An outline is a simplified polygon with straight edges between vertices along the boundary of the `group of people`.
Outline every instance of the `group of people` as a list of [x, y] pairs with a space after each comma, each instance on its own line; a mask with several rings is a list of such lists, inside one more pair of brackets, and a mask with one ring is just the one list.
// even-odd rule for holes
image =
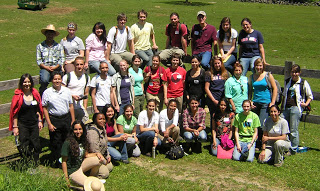
[[[207, 141], [207, 133], [211, 131], [212, 136], [211, 153], [216, 156], [224, 152], [231, 152], [234, 160], [253, 161], [256, 148], [261, 150], [258, 161], [262, 163], [271, 161], [278, 167], [283, 164], [283, 157], [286, 152], [295, 153], [299, 144], [298, 126], [301, 115], [305, 107], [309, 105], [313, 98], [310, 86], [306, 80], [300, 78], [301, 71], [299, 65], [292, 65], [291, 77], [285, 81], [282, 103], [280, 109], [277, 100], [278, 92], [275, 79], [271, 73], [265, 71], [266, 62], [261, 32], [253, 29], [250, 19], [244, 18], [241, 23], [243, 28], [239, 34], [231, 26], [231, 19], [226, 17], [221, 20], [219, 31], [213, 26], [206, 23], [206, 14], [203, 10], [196, 13], [199, 24], [193, 25], [191, 33], [191, 46], [192, 52], [191, 69], [187, 72], [182, 61], [187, 54], [188, 40], [188, 31], [186, 25], [180, 23], [178, 13], [171, 13], [170, 22], [166, 27], [167, 40], [165, 49], [155, 54], [158, 47], [155, 40], [155, 32], [151, 23], [146, 22], [147, 12], [142, 10], [137, 13], [139, 21], [130, 28], [125, 25], [128, 17], [124, 14], [119, 14], [117, 18], [117, 26], [112, 27], [107, 36], [104, 24], [100, 22], [96, 23], [84, 44], [75, 34], [78, 26], [72, 22], [67, 25], [68, 34], [59, 44], [52, 39], [59, 34], [52, 24], [41, 30], [47, 39], [37, 46], [37, 62], [40, 68], [40, 87], [39, 92], [35, 89], [32, 77], [27, 73], [22, 75], [12, 100], [9, 128], [15, 136], [19, 135], [20, 144], [19, 149], [21, 155], [33, 159], [37, 165], [41, 149], [38, 131], [43, 128], [43, 118], [49, 127], [51, 158], [56, 167], [61, 163], [66, 179], [83, 186], [87, 175], [106, 178], [112, 170], [112, 162], [121, 161], [127, 164], [130, 156], [139, 157], [141, 153], [150, 157], [153, 150], [162, 146], [178, 145], [181, 140], [185, 140], [185, 152], [199, 151], [202, 142]], [[88, 99], [91, 95], [94, 114], [91, 122], [87, 111]], [[210, 113], [210, 130], [206, 129], [206, 105]], [[88, 71], [97, 73], [91, 80]], [[249, 77], [245, 77], [248, 70], [254, 73]], [[51, 78], [52, 86], [46, 89]], [[168, 67], [159, 66], [161, 62]], [[144, 111], [145, 99], [147, 103]]]

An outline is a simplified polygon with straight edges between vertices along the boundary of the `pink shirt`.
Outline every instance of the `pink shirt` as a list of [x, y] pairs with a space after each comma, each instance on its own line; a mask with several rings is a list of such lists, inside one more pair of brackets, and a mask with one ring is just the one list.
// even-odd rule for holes
[[175, 98], [183, 96], [184, 90], [184, 84], [186, 76], [186, 70], [183, 68], [179, 66], [177, 69], [169, 68], [166, 69], [166, 75], [168, 84], [167, 93], [167, 97], [170, 98]]
[[115, 135], [114, 124], [115, 123], [110, 124], [106, 123], [106, 132], [108, 137], [111, 137]]
[[89, 50], [89, 61], [100, 61], [105, 60], [105, 53], [104, 53], [107, 47], [106, 48], [106, 43], [104, 46], [97, 36], [93, 33], [89, 35], [86, 40], [86, 49]]

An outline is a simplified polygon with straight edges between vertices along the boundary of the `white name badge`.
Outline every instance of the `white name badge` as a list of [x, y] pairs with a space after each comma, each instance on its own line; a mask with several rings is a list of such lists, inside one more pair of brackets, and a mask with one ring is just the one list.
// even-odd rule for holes
[[137, 74], [140, 76], [143, 76], [143, 74], [141, 73]]
[[128, 83], [130, 82], [130, 79], [125, 79], [125, 82]]
[[228, 118], [224, 118], [224, 122], [227, 123], [231, 122], [230, 121], [230, 119]]
[[37, 101], [35, 100], [34, 99], [31, 103], [31, 105], [37, 105]]
[[194, 31], [194, 35], [199, 35], [199, 31]]
[[280, 128], [278, 127], [274, 127], [274, 132], [279, 133], [280, 132]]
[[248, 119], [247, 122], [251, 123], [252, 121], [252, 119]]
[[194, 82], [195, 84], [199, 84], [199, 80], [194, 80]]
[[149, 82], [149, 86], [153, 86], [153, 82]]
[[179, 30], [177, 31], [175, 31], [176, 36], [178, 33], [179, 35]]
[[181, 79], [183, 77], [181, 75], [177, 75], [177, 79]]
[[130, 129], [130, 127], [127, 123], [125, 126], [125, 129]]

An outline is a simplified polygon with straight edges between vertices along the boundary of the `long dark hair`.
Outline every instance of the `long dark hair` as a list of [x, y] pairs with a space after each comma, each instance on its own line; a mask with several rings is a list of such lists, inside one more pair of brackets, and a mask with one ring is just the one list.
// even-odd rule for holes
[[[220, 42], [223, 42], [225, 37], [226, 32], [228, 34], [229, 34], [228, 38], [228, 42], [230, 41], [231, 35], [231, 21], [229, 17], [224, 17], [221, 21], [219, 29], [219, 38]], [[229, 23], [230, 26], [227, 32], [224, 31], [222, 26], [223, 26], [224, 23], [227, 23], [225, 22]]]
[[96, 26], [98, 26], [98, 28], [103, 30], [103, 32], [101, 36], [100, 35], [99, 40], [103, 42], [103, 45], [105, 45], [107, 41], [107, 38], [105, 26], [102, 22], [97, 22], [94, 26], [92, 30], [93, 33], [96, 34], [95, 31]]
[[[69, 145], [72, 156], [77, 157], [80, 155], [79, 143], [80, 145], [81, 143], [86, 151], [88, 148], [87, 137], [86, 139], [87, 132], [85, 126], [82, 121], [78, 120], [74, 121], [71, 127], [70, 131], [66, 140], [69, 141]], [[77, 140], [74, 134], [74, 129], [76, 124], [80, 124], [83, 130], [83, 134], [81, 136], [79, 141]]]
[[220, 101], [219, 100], [217, 107], [218, 105], [218, 108], [214, 116], [214, 120], [218, 120], [222, 117], [222, 113], [219, 106], [220, 106], [221, 102], [225, 102], [226, 106], [225, 113], [230, 114], [231, 112], [230, 105], [229, 101], [225, 98], [221, 98]]
[[29, 73], [24, 73], [26, 74], [23, 74], [20, 78], [18, 86], [19, 89], [22, 90], [24, 80], [27, 78], [30, 80], [31, 86], [30, 85], [31, 89], [30, 87], [31, 91], [34, 86], [34, 83], [32, 77]]

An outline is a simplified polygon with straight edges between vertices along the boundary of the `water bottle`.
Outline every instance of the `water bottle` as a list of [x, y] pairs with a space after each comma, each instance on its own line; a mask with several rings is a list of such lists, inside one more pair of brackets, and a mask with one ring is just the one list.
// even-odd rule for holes
[[152, 158], [155, 158], [155, 153], [156, 155], [155, 150], [156, 152], [156, 147], [152, 147]]
[[19, 135], [15, 136], [15, 143], [17, 147], [20, 146]]

